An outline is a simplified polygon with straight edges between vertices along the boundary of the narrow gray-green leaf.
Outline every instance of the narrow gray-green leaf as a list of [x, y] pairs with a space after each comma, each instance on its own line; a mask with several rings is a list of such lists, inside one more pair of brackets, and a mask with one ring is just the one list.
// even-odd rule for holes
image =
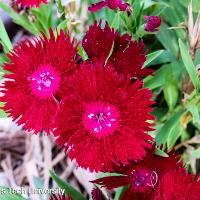
[[9, 6], [2, 2], [0, 2], [0, 8], [2, 9], [12, 18], [15, 23], [23, 27], [30, 32], [34, 34], [39, 34], [39, 32], [35, 26], [34, 25], [34, 24], [29, 21], [27, 16], [24, 14], [25, 15], [21, 15], [17, 13]]
[[168, 137], [170, 133], [173, 129], [177, 122], [180, 122], [180, 118], [183, 114], [186, 111], [182, 111], [182, 110], [176, 113], [172, 116], [171, 116], [170, 120], [169, 118], [167, 122], [165, 122], [165, 123], [156, 136], [155, 140], [156, 140], [158, 146], [162, 145], [160, 144], [165, 144], [167, 142], [168, 138]]
[[64, 30], [68, 29], [67, 28], [68, 23], [70, 19], [68, 18], [66, 19], [60, 23], [58, 24], [57, 29], [59, 33], [61, 29]]
[[172, 82], [167, 82], [164, 87], [164, 96], [167, 103], [170, 111], [172, 111], [176, 104], [178, 99], [178, 90], [176, 85]]
[[87, 60], [88, 57], [83, 47], [81, 46], [83, 45], [79, 45], [78, 48], [78, 52], [80, 56], [81, 56], [83, 60]]
[[155, 152], [155, 154], [160, 156], [163, 157], [169, 157], [169, 155], [160, 149], [158, 147]]
[[119, 188], [118, 188], [115, 194], [114, 199], [115, 200], [119, 200], [122, 193], [125, 191], [125, 187], [121, 187]]
[[0, 118], [4, 118], [8, 116], [8, 114], [3, 111], [5, 110], [2, 110], [2, 106], [5, 104], [2, 102], [0, 102]]
[[115, 17], [112, 22], [111, 27], [115, 29], [119, 29], [120, 23], [120, 12], [117, 12], [115, 16]]
[[193, 117], [193, 123], [195, 123], [200, 124], [200, 120], [199, 107], [198, 106], [193, 104], [190, 104], [186, 106], [187, 108], [191, 113]]
[[60, 188], [65, 190], [65, 194], [68, 195], [69, 195], [73, 198], [71, 199], [80, 200], [86, 200], [86, 198], [78, 191], [71, 186], [66, 182], [64, 181], [55, 174], [55, 172], [51, 171], [50, 170], [50, 174], [54, 181], [57, 183], [58, 187], [60, 187]]
[[179, 45], [182, 59], [186, 69], [190, 77], [195, 88], [198, 90], [200, 89], [200, 80], [198, 76], [197, 71], [193, 62], [186, 46], [182, 41], [183, 40], [179, 39]]
[[194, 156], [196, 158], [200, 158], [200, 147], [199, 147], [192, 152], [192, 156]]
[[167, 144], [168, 150], [171, 150], [175, 144], [177, 140], [181, 135], [181, 133], [182, 133], [180, 124], [179, 120], [177, 121], [176, 122], [170, 131], [167, 139]]
[[163, 23], [162, 22], [162, 26], [159, 27], [159, 30], [157, 34], [156, 35], [156, 36], [165, 48], [174, 55], [175, 59], [178, 52], [178, 48], [177, 39], [173, 31], [168, 29], [169, 27], [167, 24]]
[[151, 62], [161, 55], [164, 51], [165, 50], [160, 50], [156, 51], [147, 55], [147, 59], [145, 63], [144, 62], [144, 67], [148, 66]]
[[1, 40], [5, 51], [8, 52], [12, 49], [12, 44], [6, 31], [5, 27], [1, 18], [0, 19], [0, 38]]
[[171, 64], [167, 64], [165, 65], [164, 65], [159, 69], [155, 72], [155, 76], [150, 76], [146, 77], [144, 81], [145, 82], [144, 86], [151, 89], [155, 89], [157, 88], [165, 85], [166, 81], [166, 76], [169, 72], [170, 70]]

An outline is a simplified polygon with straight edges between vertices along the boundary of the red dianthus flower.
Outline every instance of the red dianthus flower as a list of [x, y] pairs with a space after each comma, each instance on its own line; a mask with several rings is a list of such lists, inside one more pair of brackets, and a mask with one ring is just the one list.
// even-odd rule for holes
[[105, 7], [107, 7], [113, 10], [117, 8], [119, 8], [120, 11], [129, 11], [130, 9], [130, 5], [127, 3], [123, 2], [123, 0], [103, 0], [101, 1], [93, 4], [88, 8], [90, 12], [96, 12], [101, 9]]
[[145, 31], [152, 32], [157, 32], [159, 27], [161, 24], [161, 18], [158, 16], [144, 16], [144, 18], [146, 22], [145, 27]]
[[199, 192], [200, 190], [200, 182], [196, 177], [192, 175], [182, 171], [183, 170], [172, 170], [164, 175], [160, 182], [158, 187], [156, 191], [154, 200], [173, 200], [177, 199], [178, 200], [199, 200], [200, 198]]
[[41, 3], [47, 4], [48, 3], [47, 0], [16, 0], [16, 3], [25, 7], [39, 7]]
[[106, 199], [103, 194], [101, 190], [98, 188], [94, 188], [91, 193], [92, 197], [92, 200], [106, 200]]
[[69, 196], [70, 197], [66, 197], [65, 195], [57, 195], [57, 197], [54, 193], [53, 196], [52, 194], [49, 200], [71, 200], [73, 199]]
[[137, 41], [132, 41], [131, 36], [127, 34], [120, 36], [119, 33], [114, 31], [114, 29], [111, 29], [107, 22], [104, 28], [101, 28], [101, 23], [99, 24], [96, 22], [91, 26], [83, 39], [82, 44], [89, 58], [88, 62], [89, 61], [96, 65], [101, 65], [104, 67], [112, 66], [119, 74], [123, 74], [125, 76], [129, 75], [133, 77], [140, 78], [147, 76], [153, 73], [153, 70], [144, 68], [142, 68], [144, 63], [146, 60], [146, 53], [144, 50], [144, 46], [143, 42], [138, 43]]
[[[180, 157], [175, 154], [172, 154], [167, 158], [154, 155], [154, 149], [152, 149], [149, 154], [146, 155], [143, 161], [136, 162], [134, 161], [130, 162], [128, 165], [116, 168], [115, 172], [122, 174], [117, 176], [112, 176], [101, 178], [91, 182], [95, 183], [107, 188], [107, 189], [111, 189], [123, 186], [128, 186], [128, 189], [124, 192], [120, 198], [120, 200], [125, 200], [132, 199], [137, 200], [141, 199], [146, 200], [154, 200], [154, 193], [159, 182], [166, 173], [172, 170], [181, 168], [182, 162], [179, 163]], [[183, 167], [182, 171], [186, 170]]]
[[147, 135], [146, 132], [153, 130], [147, 120], [154, 120], [153, 116], [148, 113], [152, 111], [151, 104], [152, 106], [151, 93], [148, 89], [141, 89], [142, 82], [138, 81], [134, 83], [129, 79], [124, 79], [124, 77], [120, 77], [110, 68], [104, 68], [97, 66], [82, 66], [80, 70], [72, 76], [68, 83], [70, 93], [62, 103], [56, 121], [56, 129], [54, 133], [57, 137], [57, 142], [62, 145], [67, 144], [66, 149], [67, 151], [69, 148], [69, 157], [76, 160], [79, 166], [83, 168], [88, 168], [92, 171], [97, 171], [112, 170], [111, 162], [122, 162], [123, 164], [127, 164], [129, 159], [141, 160], [146, 153], [145, 149], [151, 147], [150, 143], [146, 140], [152, 140], [151, 136]]
[[38, 39], [33, 39], [33, 41], [27, 40], [16, 47], [8, 56], [11, 62], [4, 65], [4, 69], [11, 73], [5, 76], [6, 80], [1, 90], [4, 95], [1, 99], [1, 101], [6, 103], [3, 108], [20, 126], [22, 123], [25, 130], [32, 131], [37, 134], [43, 130], [49, 134], [59, 102], [65, 90], [65, 84], [68, 77], [76, 67], [76, 62], [74, 58], [77, 52], [73, 44], [70, 40], [70, 37], [65, 35], [65, 34], [62, 30], [56, 38], [54, 35], [52, 29], [50, 32], [50, 39], [48, 39], [44, 36]]

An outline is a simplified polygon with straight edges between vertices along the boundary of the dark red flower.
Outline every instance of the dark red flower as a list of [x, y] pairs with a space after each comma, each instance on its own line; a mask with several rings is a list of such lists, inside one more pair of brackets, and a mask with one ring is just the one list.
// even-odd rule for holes
[[113, 10], [119, 8], [120, 11], [128, 11], [128, 13], [131, 9], [130, 10], [130, 6], [127, 2], [126, 4], [123, 0], [103, 0], [101, 1], [93, 4], [88, 8], [90, 12], [96, 12], [101, 9], [105, 7], [107, 7]]
[[72, 198], [70, 197], [71, 196], [67, 197], [64, 195], [57, 195], [53, 194], [53, 196], [52, 194], [49, 200], [72, 200]]
[[93, 200], [106, 200], [102, 192], [99, 188], [94, 188], [91, 193], [92, 197]]
[[163, 177], [159, 183], [159, 185], [156, 191], [154, 200], [199, 200], [200, 198], [199, 192], [200, 190], [200, 182], [196, 177], [192, 175], [182, 171], [182, 170], [173, 170], [171, 171], [166, 173]]
[[1, 99], [2, 102], [6, 102], [3, 108], [15, 120], [27, 130], [32, 131], [37, 134], [43, 130], [47, 133], [49, 133], [54, 119], [55, 113], [58, 107], [59, 103], [58, 101], [62, 98], [65, 88], [66, 81], [68, 77], [76, 67], [76, 62], [74, 59], [76, 53], [76, 49], [71, 41], [69, 36], [66, 36], [62, 30], [56, 39], [51, 29], [50, 34], [50, 39], [48, 39], [44, 36], [38, 39], [27, 40], [15, 48], [8, 56], [11, 62], [4, 65], [4, 70], [10, 71], [10, 74], [5, 76], [6, 80], [1, 90], [4, 95]]
[[146, 22], [145, 27], [145, 31], [152, 32], [157, 32], [159, 27], [161, 24], [161, 18], [158, 16], [144, 16], [144, 18]]
[[137, 41], [132, 41], [131, 36], [127, 34], [120, 36], [118, 32], [115, 32], [114, 29], [111, 29], [107, 22], [104, 28], [101, 28], [101, 21], [98, 25], [96, 21], [93, 26], [91, 26], [83, 39], [82, 44], [89, 58], [88, 62], [92, 62], [95, 65], [101, 65], [104, 67], [108, 67], [108, 66], [112, 67], [120, 74], [127, 76], [129, 75], [133, 77], [141, 78], [148, 75], [152, 74], [153, 70], [144, 68], [142, 68], [144, 63], [146, 59], [146, 53], [144, 50], [144, 46], [143, 42], [138, 43]]
[[[150, 152], [150, 153], [146, 155], [143, 161], [136, 162], [134, 161], [130, 161], [130, 164], [115, 169], [115, 172], [119, 173], [122, 175], [115, 176], [111, 176], [102, 178], [92, 181], [92, 182], [100, 185], [107, 188], [107, 189], [111, 189], [123, 186], [128, 186], [128, 188], [121, 196], [120, 200], [125, 200], [132, 199], [137, 200], [141, 199], [148, 200], [153, 200], [154, 196], [154, 192], [159, 182], [165, 174], [173, 169], [181, 168], [182, 162], [179, 163], [180, 157], [175, 154], [172, 154], [167, 158], [154, 155], [154, 147]], [[182, 171], [186, 170], [183, 167]]]
[[62, 145], [67, 144], [66, 149], [67, 151], [69, 148], [69, 157], [76, 160], [79, 166], [83, 168], [88, 168], [92, 171], [97, 171], [112, 170], [111, 162], [122, 162], [123, 164], [127, 164], [129, 159], [141, 160], [146, 153], [145, 149], [152, 147], [147, 140], [152, 140], [151, 136], [147, 135], [146, 132], [151, 131], [150, 125], [146, 120], [154, 120], [153, 116], [148, 113], [152, 111], [151, 104], [152, 106], [151, 93], [148, 89], [141, 88], [143, 82], [137, 81], [134, 83], [129, 79], [124, 79], [124, 76], [119, 77], [113, 70], [112, 68], [104, 68], [96, 66], [82, 66], [80, 70], [70, 78], [68, 83], [69, 89], [69, 94], [61, 104], [60, 110], [57, 117], [56, 124], [56, 129], [53, 135], [57, 136], [57, 142]]
[[25, 7], [39, 7], [41, 3], [47, 4], [49, 2], [46, 0], [16, 0], [16, 3]]
[[3, 50], [3, 47], [1, 43], [0, 45], [0, 52], [4, 51]]

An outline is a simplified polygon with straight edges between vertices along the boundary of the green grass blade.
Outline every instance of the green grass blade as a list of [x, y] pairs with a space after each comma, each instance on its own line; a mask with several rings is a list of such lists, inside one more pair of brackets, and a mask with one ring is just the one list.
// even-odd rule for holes
[[164, 51], [165, 50], [160, 50], [156, 51], [147, 55], [147, 59], [145, 63], [144, 62], [144, 67], [148, 66], [151, 62], [161, 55]]
[[86, 198], [79, 192], [71, 186], [66, 182], [59, 178], [55, 173], [56, 172], [50, 171], [50, 174], [54, 181], [57, 183], [58, 187], [60, 187], [60, 188], [65, 190], [65, 194], [68, 195], [69, 195], [73, 198], [71, 199], [80, 200], [86, 200]]
[[9, 52], [13, 47], [12, 48], [12, 44], [9, 38], [4, 25], [2, 20], [0, 17], [0, 38], [2, 42], [5, 52]]
[[200, 80], [198, 76], [197, 71], [195, 67], [191, 57], [186, 46], [182, 41], [183, 40], [179, 39], [179, 45], [182, 59], [186, 69], [190, 77], [195, 88], [198, 90], [200, 89]]

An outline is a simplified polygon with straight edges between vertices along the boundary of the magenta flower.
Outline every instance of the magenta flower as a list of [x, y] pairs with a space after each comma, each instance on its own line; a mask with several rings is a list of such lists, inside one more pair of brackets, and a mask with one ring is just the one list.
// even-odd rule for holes
[[94, 188], [91, 193], [92, 197], [93, 200], [106, 200], [102, 192], [99, 188]]
[[47, 4], [49, 2], [46, 0], [16, 0], [16, 3], [23, 6], [28, 7], [39, 7], [41, 3]]
[[65, 92], [66, 81], [71, 74], [77, 67], [75, 57], [77, 50], [76, 46], [74, 45], [74, 41], [71, 42], [71, 38], [62, 31], [55, 38], [53, 31], [50, 29], [50, 37], [49, 39], [45, 36], [39, 38], [35, 38], [31, 41], [27, 39], [26, 41], [22, 42], [11, 52], [8, 55], [11, 63], [5, 63], [4, 70], [10, 71], [10, 74], [5, 75], [6, 80], [1, 88], [2, 94], [1, 101], [6, 103], [3, 108], [18, 124], [19, 125], [23, 125], [23, 128], [28, 131], [32, 131], [36, 134], [44, 130], [49, 135], [54, 119], [55, 113], [59, 106], [59, 102]]
[[57, 195], [53, 194], [50, 198], [49, 200], [71, 200], [73, 199], [69, 196], [67, 197], [64, 195]]
[[161, 24], [161, 18], [158, 16], [144, 16], [144, 20], [146, 21], [145, 27], [145, 31], [152, 32], [157, 32], [159, 27]]
[[153, 74], [153, 69], [143, 68], [144, 63], [146, 60], [146, 55], [147, 51], [145, 51], [144, 47], [144, 43], [142, 42], [133, 41], [131, 36], [127, 34], [121, 35], [113, 29], [111, 29], [107, 22], [104, 28], [101, 27], [101, 21], [99, 24], [96, 22], [90, 26], [88, 31], [84, 37], [82, 43], [82, 45], [86, 52], [88, 56], [89, 60], [87, 61], [95, 65], [100, 65], [103, 67], [113, 67], [119, 75], [129, 76], [137, 78], [141, 78]]
[[[142, 161], [136, 162], [131, 160], [129, 165], [121, 165], [120, 167], [116, 165], [115, 170], [119, 175], [115, 176], [109, 176], [105, 177], [92, 181], [93, 183], [98, 184], [108, 189], [108, 190], [116, 188], [123, 186], [127, 186], [127, 190], [121, 194], [120, 200], [154, 200], [154, 195], [159, 183], [164, 175], [168, 172], [172, 170], [179, 170], [185, 173], [185, 168], [182, 168], [182, 163], [183, 162], [179, 161], [180, 157], [172, 152], [170, 154], [167, 158], [155, 155], [154, 154], [155, 151], [154, 146], [145, 157]], [[167, 183], [165, 186], [166, 187]]]
[[159, 184], [155, 193], [155, 197], [154, 200], [199, 200], [200, 198], [199, 192], [200, 190], [200, 182], [198, 178], [191, 174], [186, 173], [188, 172], [184, 172], [181, 170], [173, 170], [172, 168], [172, 171], [166, 173], [161, 180]]
[[70, 159], [76, 159], [78, 165], [83, 168], [92, 171], [112, 171], [112, 162], [127, 164], [129, 159], [138, 160], [142, 160], [146, 153], [147, 149], [151, 148], [150, 142], [153, 138], [146, 133], [152, 130], [151, 125], [147, 120], [154, 120], [153, 116], [149, 114], [153, 109], [151, 107], [152, 103], [151, 99], [152, 95], [150, 90], [142, 88], [142, 81], [135, 81], [134, 84], [131, 80], [118, 75], [112, 68], [104, 68], [100, 66], [83, 66], [68, 79], [66, 86], [68, 89], [66, 99], [62, 101], [60, 107], [55, 123], [54, 135], [57, 137], [57, 143], [65, 147], [65, 149]]
[[105, 7], [107, 7], [113, 10], [117, 8], [121, 9], [119, 10], [122, 11], [130, 11], [130, 7], [128, 3], [123, 2], [123, 0], [104, 0], [93, 4], [88, 8], [90, 12], [96, 12], [101, 9]]

